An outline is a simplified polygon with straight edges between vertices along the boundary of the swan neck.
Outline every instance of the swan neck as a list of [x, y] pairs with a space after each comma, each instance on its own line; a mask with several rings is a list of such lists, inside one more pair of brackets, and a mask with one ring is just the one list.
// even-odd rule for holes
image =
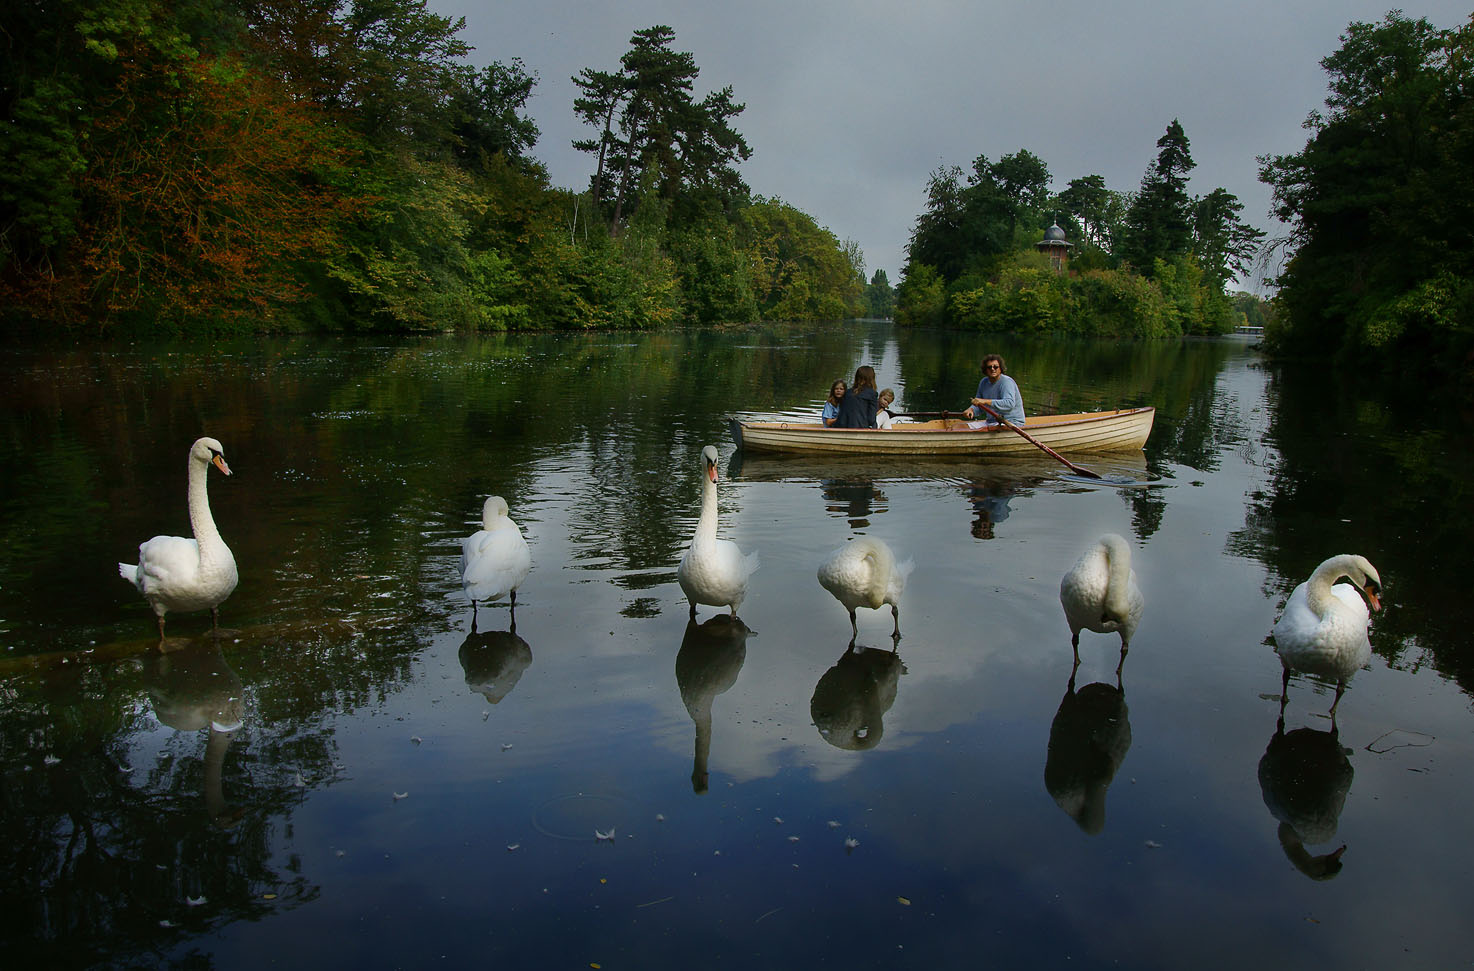
[[1107, 588], [1105, 600], [1105, 606], [1121, 611], [1124, 615], [1128, 598], [1129, 580], [1131, 569], [1129, 547], [1118, 541], [1109, 541], [1104, 543], [1107, 562]]
[[210, 509], [207, 489], [208, 463], [192, 460], [189, 468], [188, 491], [188, 507], [193, 536], [199, 545], [201, 560], [210, 558], [222, 541]]
[[1326, 562], [1314, 572], [1307, 582], [1306, 596], [1309, 607], [1317, 617], [1325, 617], [1329, 609], [1340, 602], [1333, 593], [1334, 582], [1341, 577], [1349, 575], [1346, 566], [1339, 557]]
[[715, 540], [717, 532], [718, 509], [716, 484], [711, 481], [709, 477], [703, 476], [702, 483], [702, 502], [700, 515], [695, 534], [695, 539], [707, 541]]

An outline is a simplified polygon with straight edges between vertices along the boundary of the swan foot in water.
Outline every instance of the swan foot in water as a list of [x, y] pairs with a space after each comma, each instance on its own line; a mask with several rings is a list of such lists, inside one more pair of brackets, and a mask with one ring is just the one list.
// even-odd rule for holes
[[892, 603], [893, 620], [894, 622], [893, 641], [897, 641], [902, 637], [899, 627], [899, 616], [898, 607]]

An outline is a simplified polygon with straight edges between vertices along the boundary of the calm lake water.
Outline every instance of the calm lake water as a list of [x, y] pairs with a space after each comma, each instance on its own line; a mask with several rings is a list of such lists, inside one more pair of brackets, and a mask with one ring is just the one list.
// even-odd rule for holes
[[[1237, 340], [1135, 346], [1037, 342], [849, 324], [648, 335], [576, 335], [3, 351], [0, 417], [0, 837], [0, 962], [17, 966], [759, 968], [1467, 966], [1474, 950], [1466, 896], [1474, 859], [1467, 809], [1474, 794], [1474, 607], [1467, 592], [1474, 472], [1468, 433], [1415, 400], [1372, 401], [1323, 373], [1274, 370]], [[1145, 454], [1070, 457], [1118, 480], [1093, 484], [1044, 457], [1003, 462], [776, 459], [737, 454], [725, 431], [730, 414], [814, 416], [831, 381], [871, 362], [908, 411], [962, 407], [985, 350], [1005, 353], [1031, 411], [1153, 403], [1160, 413]], [[1334, 686], [1295, 676], [1279, 731], [1280, 664], [1268, 636], [1284, 600], [1324, 557], [1363, 553], [1385, 581], [1371, 664], [1354, 677], [1330, 729]], [[170, 652], [160, 655], [151, 610], [116, 571], [150, 535], [186, 532], [185, 453], [201, 433], [221, 439], [234, 476], [210, 475], [211, 507], [241, 571], [215, 640], [206, 614], [169, 615]], [[1085, 546], [1106, 530], [1128, 537], [1147, 607], [1118, 682], [1119, 638], [1083, 632], [1076, 682], [1058, 580]], [[762, 555], [738, 626], [708, 607], [692, 625], [674, 574], [700, 508], [699, 452], [709, 443], [721, 451], [721, 534]], [[513, 626], [505, 603], [472, 612], [458, 585], [458, 539], [475, 531], [485, 495], [505, 496], [534, 553]], [[859, 637], [814, 574], [825, 553], [864, 533], [915, 559], [894, 653], [889, 611], [859, 611]]]

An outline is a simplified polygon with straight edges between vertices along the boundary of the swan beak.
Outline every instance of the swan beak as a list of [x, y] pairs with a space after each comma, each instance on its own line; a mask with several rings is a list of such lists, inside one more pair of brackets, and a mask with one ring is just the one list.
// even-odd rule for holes
[[707, 472], [709, 478], [712, 483], [718, 482], [718, 470], [715, 463], [708, 463]]
[[1381, 603], [1378, 595], [1380, 588], [1374, 583], [1369, 581], [1364, 587], [1363, 591], [1373, 611], [1378, 611], [1381, 607]]
[[224, 475], [228, 476], [232, 474], [222, 455], [216, 452], [212, 457], [212, 462]]

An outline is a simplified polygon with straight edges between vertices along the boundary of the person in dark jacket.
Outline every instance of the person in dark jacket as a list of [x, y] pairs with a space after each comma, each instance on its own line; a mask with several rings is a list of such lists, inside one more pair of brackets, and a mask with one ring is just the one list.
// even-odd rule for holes
[[862, 365], [857, 370], [850, 388], [840, 401], [839, 416], [833, 427], [844, 428], [876, 428], [875, 417], [879, 407], [875, 373], [870, 365]]

